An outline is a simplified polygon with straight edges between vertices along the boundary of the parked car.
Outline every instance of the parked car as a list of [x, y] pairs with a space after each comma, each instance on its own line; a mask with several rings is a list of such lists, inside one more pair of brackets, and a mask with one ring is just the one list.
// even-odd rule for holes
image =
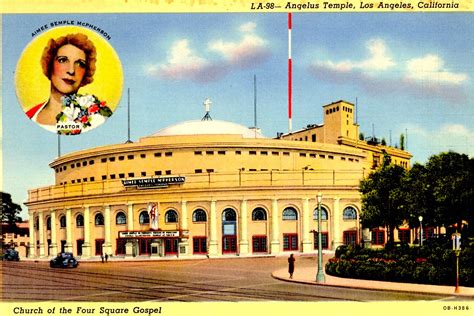
[[50, 267], [54, 268], [55, 267], [65, 268], [69, 267], [72, 268], [76, 268], [79, 264], [79, 263], [74, 257], [72, 253], [64, 252], [66, 253], [60, 253], [54, 258], [50, 260]]
[[3, 255], [2, 258], [2, 260], [11, 261], [19, 261], [19, 255], [18, 251], [17, 251], [13, 249], [7, 249]]

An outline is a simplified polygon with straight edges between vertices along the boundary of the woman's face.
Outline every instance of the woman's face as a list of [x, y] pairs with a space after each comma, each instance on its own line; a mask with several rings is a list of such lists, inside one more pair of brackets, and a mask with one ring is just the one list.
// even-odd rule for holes
[[77, 92], [80, 86], [86, 71], [86, 56], [84, 51], [71, 44], [66, 44], [58, 49], [57, 53], [54, 59], [51, 77], [51, 81], [53, 88], [63, 94], [69, 94]]

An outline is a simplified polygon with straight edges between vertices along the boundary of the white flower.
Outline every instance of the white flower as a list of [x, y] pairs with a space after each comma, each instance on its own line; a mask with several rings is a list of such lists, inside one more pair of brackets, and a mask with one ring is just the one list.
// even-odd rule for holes
[[92, 95], [83, 95], [85, 96], [78, 97], [76, 100], [81, 107], [83, 108], [87, 108], [93, 104], [94, 103], [94, 99]]
[[64, 115], [66, 116], [69, 121], [72, 121], [79, 115], [80, 109], [75, 107], [72, 105], [68, 105], [67, 107], [66, 105], [63, 111]]

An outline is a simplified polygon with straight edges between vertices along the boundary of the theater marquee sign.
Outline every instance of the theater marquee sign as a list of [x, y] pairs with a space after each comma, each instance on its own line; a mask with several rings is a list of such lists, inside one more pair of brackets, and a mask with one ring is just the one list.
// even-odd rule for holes
[[123, 232], [119, 232], [119, 238], [154, 238], [173, 237], [179, 237], [181, 232], [177, 231], [121, 231]]
[[142, 178], [130, 179], [122, 180], [122, 183], [126, 188], [131, 187], [135, 187], [139, 189], [158, 188], [165, 188], [171, 185], [178, 184], [182, 184], [186, 181], [184, 176], [173, 176], [171, 177], [162, 177]]

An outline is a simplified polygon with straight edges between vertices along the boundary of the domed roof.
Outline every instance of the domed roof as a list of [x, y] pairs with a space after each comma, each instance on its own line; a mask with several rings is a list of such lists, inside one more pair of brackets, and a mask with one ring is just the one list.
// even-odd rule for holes
[[259, 129], [249, 128], [235, 123], [218, 120], [193, 120], [179, 123], [162, 129], [152, 135], [153, 136], [164, 136], [187, 135], [240, 135], [244, 138], [266, 138], [261, 134]]

